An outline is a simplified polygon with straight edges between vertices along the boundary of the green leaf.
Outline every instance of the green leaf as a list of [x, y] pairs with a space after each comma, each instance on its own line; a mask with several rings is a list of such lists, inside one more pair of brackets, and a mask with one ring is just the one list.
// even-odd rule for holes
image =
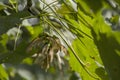
[[28, 42], [26, 41], [22, 41], [21, 44], [20, 43], [14, 51], [8, 51], [5, 53], [0, 55], [0, 63], [5, 63], [18, 64], [22, 62], [24, 58], [25, 59], [27, 57], [33, 55], [31, 54], [26, 52], [27, 46], [28, 46]]
[[64, 14], [70, 13], [71, 12], [68, 7], [64, 4], [62, 4], [62, 6], [57, 10], [57, 14], [58, 13], [63, 15]]
[[[97, 70], [102, 66], [99, 66], [96, 62], [100, 63], [98, 64], [102, 64], [102, 63], [97, 50], [95, 45], [92, 40], [91, 40], [86, 37], [85, 36], [82, 40], [81, 38], [81, 42], [80, 40], [75, 40], [73, 43], [73, 47], [75, 50], [77, 54], [82, 61], [84, 61], [85, 64], [88, 69], [91, 73], [93, 75], [95, 76], [93, 77], [97, 77], [102, 78], [99, 80], [108, 80], [108, 76], [107, 75], [103, 75], [99, 73], [100, 74], [96, 74], [96, 70]], [[73, 70], [74, 70], [79, 72], [82, 78], [82, 79], [86, 80], [90, 79], [88, 80], [97, 80], [95, 79], [88, 75], [88, 74], [82, 67], [76, 59], [72, 53], [70, 53], [70, 64]], [[104, 72], [105, 72], [105, 71], [103, 68]], [[78, 44], [80, 45], [77, 45]], [[103, 76], [100, 76], [101, 75]]]
[[5, 8], [5, 5], [0, 2], [0, 10], [1, 10]]
[[113, 16], [110, 20], [111, 23], [116, 24], [119, 22], [119, 15], [114, 15], [116, 16]]
[[23, 38], [29, 40], [27, 39], [32, 40], [40, 35], [43, 31], [43, 27], [40, 25], [37, 25], [33, 26], [27, 26], [23, 27], [25, 28], [23, 32]]
[[85, 0], [76, 0], [78, 6], [78, 10], [79, 9], [84, 13], [89, 16], [92, 16], [93, 18], [94, 14], [91, 10], [89, 6], [83, 1]]
[[120, 0], [113, 0], [116, 1], [119, 5], [120, 7]]
[[107, 74], [108, 73], [110, 78], [113, 80], [119, 80], [120, 76], [119, 77], [120, 71], [120, 39], [119, 35], [120, 37], [120, 32], [113, 32], [110, 27], [111, 26], [109, 26], [105, 24], [103, 19], [102, 16], [98, 16], [100, 17], [97, 17], [94, 23], [94, 25], [92, 33], [93, 33], [94, 41], [99, 51], [100, 56], [102, 60], [106, 70], [107, 70]]
[[[106, 73], [105, 69], [104, 69], [102, 64], [103, 64], [100, 57], [96, 44], [95, 45], [93, 37], [91, 31], [90, 27], [91, 28], [93, 24], [93, 20], [88, 16], [84, 15], [80, 10], [79, 14], [82, 16], [79, 16], [80, 23], [77, 22], [73, 20], [68, 17], [66, 17], [67, 21], [68, 19], [70, 23], [71, 22], [74, 28], [72, 29], [77, 28], [78, 31], [76, 31], [76, 34], [80, 34], [83, 36], [77, 36], [77, 39], [73, 41], [72, 46], [74, 49], [76, 53], [79, 57], [84, 63], [87, 68], [90, 72], [91, 73], [87, 73], [85, 70], [85, 67], [82, 67], [75, 57], [74, 56], [72, 52], [70, 52], [70, 65], [72, 68], [74, 70], [80, 73], [80, 77], [81, 76], [83, 80], [97, 80], [95, 79], [94, 78], [89, 75], [91, 75], [100, 79], [101, 80], [108, 80], [108, 75]], [[104, 72], [104, 74], [100, 73], [98, 73], [98, 71], [101, 67]]]
[[33, 59], [31, 58], [25, 58], [22, 63], [32, 65], [33, 61]]
[[6, 32], [10, 29], [14, 27], [19, 24], [21, 24], [21, 18], [23, 18], [29, 16], [29, 13], [25, 11], [17, 13], [7, 16], [1, 16], [0, 19], [0, 35]]
[[14, 4], [15, 2], [16, 4], [17, 0], [9, 0], [10, 2]]
[[83, 0], [83, 2], [85, 2], [88, 7], [95, 13], [101, 9], [102, 7], [102, 0], [96, 0], [98, 1], [90, 0]]
[[8, 39], [8, 35], [6, 34], [2, 34], [4, 35], [0, 36], [1, 40], [0, 38], [0, 54], [2, 54], [6, 52], [7, 50], [6, 46]]
[[3, 80], [8, 80], [8, 75], [3, 66], [4, 65], [0, 65], [0, 79]]

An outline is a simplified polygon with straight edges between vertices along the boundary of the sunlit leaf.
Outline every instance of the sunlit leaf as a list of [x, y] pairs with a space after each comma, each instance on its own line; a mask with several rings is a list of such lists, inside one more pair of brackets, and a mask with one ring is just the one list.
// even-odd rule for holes
[[120, 37], [120, 32], [113, 32], [110, 27], [111, 26], [106, 25], [104, 22], [102, 17], [100, 15], [98, 20], [97, 18], [95, 21], [94, 30], [92, 31], [94, 38], [95, 43], [99, 51], [99, 53], [104, 65], [105, 65], [105, 67], [108, 73], [110, 78], [114, 80], [119, 80], [120, 76], [119, 77], [120, 71], [120, 54], [119, 56], [120, 52], [119, 54], [120, 50], [120, 42], [119, 35]]
[[[73, 42], [73, 47], [75, 50], [80, 59], [84, 61], [86, 65], [86, 66], [91, 73], [92, 74], [97, 77], [98, 77], [100, 76], [95, 73], [97, 68], [102, 67], [100, 66], [95, 62], [98, 61], [100, 65], [101, 63], [102, 65], [101, 60], [99, 56], [98, 52], [95, 46], [96, 45], [91, 45], [94, 44], [92, 40], [86, 39], [88, 37], [83, 37], [85, 38], [81, 39], [81, 41], [77, 40]], [[72, 69], [79, 72], [82, 78], [83, 79], [87, 80], [88, 79], [92, 79], [92, 80], [94, 79], [87, 74], [89, 73], [86, 73], [86, 72], [81, 66], [78, 61], [77, 61], [72, 53], [69, 54], [71, 54], [70, 57], [70, 62]], [[106, 79], [104, 79], [102, 78], [108, 75], [102, 75], [101, 80], [107, 80], [107, 76]], [[90, 58], [93, 57], [95, 58]], [[77, 45], [78, 44], [80, 45]], [[86, 76], [88, 77], [85, 77]]]
[[8, 75], [6, 71], [5, 70], [4, 66], [0, 64], [0, 79], [3, 80], [8, 80]]
[[4, 53], [8, 50], [7, 49], [6, 45], [8, 40], [8, 35], [6, 34], [2, 34], [4, 35], [0, 36], [1, 37], [0, 42], [0, 54]]
[[119, 22], [119, 15], [114, 15], [116, 16], [113, 16], [110, 20], [111, 23], [116, 24]]
[[15, 2], [16, 4], [17, 0], [9, 0], [10, 2], [14, 4]]
[[[75, 33], [80, 34], [82, 34], [82, 38], [81, 36], [77, 36], [78, 39], [77, 39], [73, 41], [73, 45], [72, 46], [81, 60], [83, 61], [90, 72], [94, 77], [99, 77], [100, 79], [101, 80], [108, 80], [108, 78], [107, 74], [101, 75], [103, 74], [96, 74], [96, 70], [102, 66], [103, 68], [103, 65], [98, 51], [97, 48], [96, 44], [94, 42], [90, 27], [92, 27], [93, 23], [93, 21], [90, 17], [85, 15], [81, 12], [80, 13], [81, 16], [79, 17], [83, 20], [81, 21], [79, 18], [80, 22], [81, 23], [78, 23], [73, 20], [69, 18], [67, 18], [74, 26], [75, 24], [76, 29], [77, 27], [78, 32]], [[70, 59], [70, 63], [72, 67], [72, 69], [79, 72], [81, 77], [83, 77], [81, 78], [86, 80], [88, 79], [93, 80], [95, 79], [91, 77], [83, 68], [75, 58], [73, 54], [71, 52], [70, 55], [71, 53]], [[91, 23], [86, 23], [88, 22], [89, 22]], [[84, 77], [87, 76], [86, 78]], [[83, 23], [84, 21], [85, 23]], [[78, 44], [80, 45], [77, 45]], [[104, 70], [105, 72], [105, 69]]]
[[33, 59], [31, 58], [25, 58], [22, 63], [32, 65], [33, 61]]
[[[100, 80], [108, 80], [110, 79], [115, 80], [119, 80], [120, 70], [120, 31], [113, 31], [110, 26], [106, 25], [104, 20], [101, 15], [103, 9], [107, 10], [106, 8], [114, 9], [112, 10], [116, 13], [110, 13], [112, 14], [107, 16], [114, 16], [108, 21], [114, 24], [119, 26], [119, 6], [120, 2], [119, 0], [115, 0], [117, 3], [117, 5], [109, 2], [110, 0], [96, 0], [98, 1], [92, 0], [64, 0], [52, 2], [49, 0], [0, 0], [0, 64], [4, 63], [6, 65], [0, 65], [0, 80], [8, 80], [8, 73], [11, 80], [25, 80], [23, 79], [34, 80], [38, 79], [47, 80], [62, 80], [60, 79], [67, 80], [76, 80], [80, 79], [85, 80]], [[63, 57], [68, 54], [67, 47], [69, 50], [70, 56], [69, 61], [72, 73], [73, 73], [69, 79], [64, 72], [66, 72], [69, 68], [68, 61], [68, 57]], [[16, 30], [14, 37], [10, 35], [10, 31], [14, 33], [13, 28], [18, 28], [19, 26], [19, 30]], [[15, 42], [19, 43], [16, 46]], [[51, 73], [44, 72], [45, 70]], [[9, 42], [11, 46], [13, 47], [9, 46]], [[65, 47], [62, 45], [64, 43]], [[40, 67], [44, 69], [43, 71]], [[67, 76], [70, 73], [68, 72]], [[5, 68], [7, 71], [6, 73]], [[34, 64], [32, 64], [35, 63], [35, 67]], [[20, 30], [20, 35], [19, 33]]]
[[4, 4], [0, 3], [0, 10], [4, 9], [5, 8]]

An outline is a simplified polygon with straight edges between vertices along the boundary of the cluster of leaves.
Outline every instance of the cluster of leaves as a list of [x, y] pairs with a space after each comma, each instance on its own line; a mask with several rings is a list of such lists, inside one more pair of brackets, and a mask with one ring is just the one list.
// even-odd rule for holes
[[[120, 35], [119, 28], [120, 30], [119, 19], [119, 0], [96, 0], [98, 1], [92, 0], [76, 0], [75, 2], [71, 0], [59, 0], [55, 1], [39, 0], [1, 0], [0, 3], [0, 64], [1, 62], [0, 69], [0, 78], [3, 80], [12, 80], [17, 79], [17, 80], [21, 79], [34, 80], [40, 79], [45, 80], [58, 80], [62, 78], [65, 80], [80, 80], [78, 79], [87, 80], [119, 80], [120, 68], [120, 41], [119, 37]], [[73, 75], [68, 79], [69, 74], [69, 64]], [[43, 69], [47, 70], [49, 73], [44, 72]], [[69, 58], [65, 55], [69, 53]], [[80, 76], [77, 76], [76, 72], [78, 72]], [[106, 16], [109, 12], [110, 16]], [[29, 75], [22, 75], [27, 74]]]

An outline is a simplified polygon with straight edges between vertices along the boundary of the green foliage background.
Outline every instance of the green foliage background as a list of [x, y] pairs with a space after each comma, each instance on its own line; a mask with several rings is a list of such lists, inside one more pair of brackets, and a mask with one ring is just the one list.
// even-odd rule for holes
[[[119, 80], [120, 76], [119, 77], [120, 71], [120, 33], [119, 29], [120, 29], [119, 21], [120, 1], [118, 0], [78, 0], [72, 1], [66, 0], [59, 0], [49, 3], [44, 0], [1, 0], [0, 3], [0, 64], [0, 79], [3, 80], [57, 80], [61, 79], [66, 80]], [[109, 14], [111, 14], [108, 19], [103, 13], [104, 10], [110, 10]], [[32, 57], [37, 53], [38, 55], [37, 57]], [[62, 53], [66, 56], [58, 55]]]

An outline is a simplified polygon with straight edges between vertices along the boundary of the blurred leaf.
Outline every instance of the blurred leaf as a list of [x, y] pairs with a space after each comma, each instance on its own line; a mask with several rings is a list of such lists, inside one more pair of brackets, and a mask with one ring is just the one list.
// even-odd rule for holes
[[16, 13], [9, 16], [1, 16], [0, 19], [0, 35], [6, 32], [13, 27], [14, 27], [19, 24], [21, 24], [21, 18], [23, 18], [29, 16], [29, 13], [25, 11], [17, 13]]
[[82, 10], [82, 14], [83, 13], [86, 15], [90, 16], [91, 18], [96, 17], [97, 17], [97, 14], [104, 8], [111, 8], [111, 7], [107, 1], [105, 0], [96, 0], [98, 1], [90, 0], [76, 0], [78, 6], [78, 10], [79, 8], [81, 12]]
[[14, 4], [15, 2], [16, 4], [17, 0], [9, 0], [10, 2]]
[[32, 65], [33, 61], [33, 59], [31, 58], [25, 58], [22, 63]]
[[18, 0], [9, 0], [9, 2], [16, 11], [17, 13], [18, 11]]
[[40, 25], [36, 25], [34, 26], [26, 26], [22, 28], [23, 33], [22, 36], [23, 38], [29, 41], [31, 41], [37, 37], [42, 33], [43, 33], [43, 27]]
[[120, 0], [114, 0], [112, 1], [116, 1], [119, 5], [120, 7]]
[[1, 37], [0, 42], [0, 54], [5, 53], [7, 50], [6, 46], [8, 39], [8, 35], [6, 34], [2, 34], [4, 35], [0, 36]]
[[107, 73], [106, 73], [104, 68], [102, 67], [98, 67], [100, 68], [96, 68], [95, 73], [100, 77], [101, 77], [102, 80], [109, 80], [108, 77]]
[[[108, 77], [106, 73], [106, 75], [102, 75], [102, 77], [95, 73], [96, 69], [102, 66], [102, 62], [98, 51], [95, 43], [94, 42], [90, 27], [92, 27], [93, 23], [93, 21], [90, 17], [85, 15], [80, 11], [79, 12], [80, 15], [79, 16], [80, 23], [78, 23], [75, 21], [67, 17], [67, 19], [71, 22], [73, 26], [77, 28], [78, 32], [76, 30], [76, 34], [80, 34], [83, 36], [81, 37], [82, 36], [77, 36], [77, 39], [73, 41], [72, 46], [76, 52], [76, 53], [79, 57], [85, 64], [87, 68], [91, 73], [93, 75], [95, 76], [93, 77], [99, 77], [100, 79], [101, 80], [108, 80]], [[72, 68], [74, 70], [80, 73], [82, 79], [86, 80], [90, 79], [88, 80], [97, 80], [93, 78], [83, 69], [83, 68], [79, 63], [72, 53], [71, 51], [70, 56], [70, 65]], [[99, 63], [100, 65], [97, 64]], [[107, 78], [104, 78], [105, 77]]]
[[110, 20], [111, 23], [116, 24], [119, 22], [119, 15], [114, 15], [116, 16], [113, 16]]
[[81, 79], [78, 73], [74, 71], [73, 71], [71, 76], [70, 79], [71, 80], [81, 80]]
[[5, 63], [18, 64], [22, 62], [22, 60], [29, 56], [33, 55], [31, 54], [27, 53], [29, 54], [26, 53], [26, 49], [28, 45], [28, 42], [24, 41], [22, 42], [21, 43], [21, 44], [17, 46], [16, 50], [14, 51], [10, 51], [5, 53], [0, 56], [0, 63]]
[[85, 0], [76, 0], [78, 6], [78, 10], [79, 9], [84, 13], [89, 16], [92, 16], [93, 18], [94, 15], [90, 8], [84, 1]]
[[[65, 16], [65, 15], [69, 16], [74, 19], [77, 20], [78, 18], [77, 18], [77, 10], [76, 10], [73, 7], [75, 7], [75, 5], [78, 5], [75, 3], [73, 2], [75, 5], [72, 5], [69, 1], [67, 1], [61, 4], [61, 7], [56, 10], [57, 11], [57, 14], [60, 14], [61, 16]], [[72, 7], [72, 6], [74, 6]]]
[[95, 1], [96, 0], [83, 0], [83, 2], [85, 2], [91, 10], [95, 13], [98, 11], [102, 8], [102, 4], [103, 0], [99, 0]]
[[43, 33], [43, 26], [39, 25], [35, 25], [37, 26], [34, 26], [33, 30], [34, 30], [33, 38], [37, 37], [38, 36], [42, 33]]
[[[85, 38], [81, 39], [81, 41], [77, 40], [73, 42], [73, 47], [75, 50], [77, 54], [82, 61], [84, 61], [84, 63], [85, 63], [87, 68], [88, 68], [92, 75], [93, 74], [95, 75], [93, 76], [99, 77], [99, 75], [97, 76], [95, 72], [97, 68], [101, 67], [100, 66], [96, 64], [96, 60], [97, 61], [101, 62], [99, 63], [102, 64], [101, 61], [100, 57], [99, 56], [98, 52], [95, 46], [96, 45], [91, 45], [94, 44], [92, 40], [86, 39], [88, 37], [83, 37]], [[74, 70], [80, 73], [80, 74], [82, 78], [83, 79], [88, 80], [86, 79], [92, 80], [90, 79], [95, 80], [93, 78], [88, 75], [88, 73], [86, 73], [86, 72], [75, 58], [73, 54], [71, 52], [70, 55], [70, 64], [73, 70]], [[100, 76], [101, 80], [106, 80], [108, 79], [104, 79], [101, 77]], [[93, 60], [91, 57], [91, 56], [95, 58]], [[77, 45], [78, 44], [80, 45]]]
[[0, 0], [0, 3], [8, 3], [9, 0]]
[[33, 65], [35, 64], [31, 65], [23, 64], [15, 65], [7, 64], [5, 65], [9, 74], [10, 74], [9, 77], [10, 80], [62, 80], [60, 79], [65, 80], [69, 80], [70, 73], [66, 72], [63, 73], [62, 71], [58, 70], [57, 69], [55, 73], [52, 73], [49, 71], [46, 72], [45, 70], [40, 68], [38, 65]]
[[105, 65], [105, 67], [108, 73], [110, 78], [113, 80], [119, 80], [120, 76], [119, 77], [120, 71], [120, 39], [119, 35], [120, 37], [120, 32], [113, 32], [109, 26], [105, 24], [102, 17], [100, 16], [98, 17], [97, 17], [94, 23], [94, 26], [93, 31], [92, 31], [95, 43], [96, 44], [99, 51], [99, 53], [104, 65]]
[[5, 5], [0, 2], [0, 10], [1, 10], [5, 8]]
[[0, 64], [0, 79], [3, 80], [9, 80], [8, 77], [8, 75], [3, 66], [3, 65]]
[[66, 4], [62, 4], [62, 5], [57, 11], [57, 13], [64, 14], [72, 12], [67, 8], [68, 7], [64, 5]]
[[0, 16], [6, 15], [4, 11], [2, 10], [0, 10]]

